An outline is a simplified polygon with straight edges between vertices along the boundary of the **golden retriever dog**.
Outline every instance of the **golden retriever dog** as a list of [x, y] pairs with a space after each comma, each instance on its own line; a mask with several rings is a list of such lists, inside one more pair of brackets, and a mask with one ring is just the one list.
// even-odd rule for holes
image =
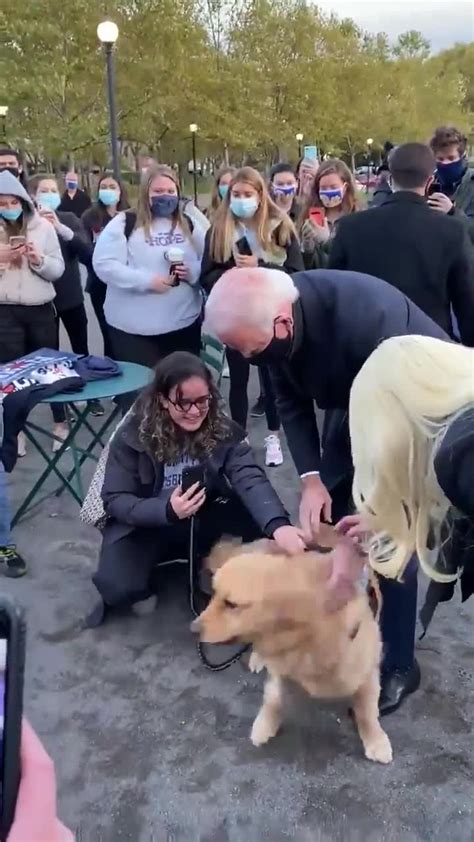
[[266, 667], [267, 673], [263, 702], [251, 729], [251, 741], [256, 746], [264, 744], [279, 731], [282, 720], [282, 684], [285, 679], [293, 681], [314, 697], [324, 699], [348, 698], [350, 702], [367, 759], [385, 763], [392, 761], [391, 744], [379, 721], [378, 702], [380, 692], [379, 669], [382, 647], [378, 623], [371, 609], [366, 591], [354, 589], [350, 597], [335, 605], [327, 585], [332, 569], [332, 555], [342, 540], [330, 527], [325, 529], [320, 548], [294, 557], [283, 555], [274, 542], [266, 539], [245, 545], [223, 540], [213, 550], [209, 558], [209, 567], [214, 573], [212, 598], [207, 608], [192, 625], [193, 631], [199, 632], [203, 643], [221, 643], [236, 640], [252, 644], [253, 649], [249, 666], [254, 672]]

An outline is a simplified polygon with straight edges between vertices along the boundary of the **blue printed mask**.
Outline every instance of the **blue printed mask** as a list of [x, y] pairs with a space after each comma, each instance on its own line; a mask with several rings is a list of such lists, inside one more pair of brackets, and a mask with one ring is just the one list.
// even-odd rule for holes
[[227, 184], [220, 184], [218, 187], [218, 191], [221, 198], [221, 199], [225, 199], [228, 193], [229, 189], [229, 185]]
[[59, 194], [55, 192], [39, 192], [36, 197], [37, 203], [44, 207], [45, 209], [49, 210], [56, 211], [61, 202], [61, 198]]
[[329, 208], [336, 207], [341, 204], [343, 199], [344, 193], [343, 189], [333, 189], [331, 190], [320, 190], [319, 193], [320, 201], [324, 207]]
[[460, 159], [449, 163], [442, 163], [438, 162], [436, 171], [438, 179], [442, 187], [450, 187], [456, 184], [460, 181], [467, 167], [466, 159], [462, 156]]
[[232, 197], [230, 201], [230, 208], [232, 212], [236, 217], [244, 219], [252, 218], [255, 214], [259, 206], [259, 202], [255, 197], [243, 198], [236, 198]]
[[109, 188], [103, 188], [98, 190], [98, 197], [102, 204], [106, 206], [111, 206], [118, 203], [119, 199], [119, 195], [117, 190]]
[[151, 199], [150, 204], [152, 216], [156, 218], [164, 218], [172, 216], [177, 211], [179, 200], [178, 196], [174, 195], [164, 194], [165, 195], [153, 196]]
[[294, 196], [296, 192], [296, 186], [273, 186], [273, 192], [275, 196], [283, 196], [285, 197]]
[[0, 216], [7, 221], [12, 222], [16, 221], [22, 213], [22, 208], [0, 208]]

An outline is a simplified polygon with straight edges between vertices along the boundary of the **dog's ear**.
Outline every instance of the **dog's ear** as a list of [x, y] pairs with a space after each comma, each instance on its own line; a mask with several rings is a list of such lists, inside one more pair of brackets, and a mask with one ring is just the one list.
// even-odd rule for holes
[[205, 567], [214, 573], [228, 561], [232, 557], [237, 554], [238, 548], [242, 546], [240, 541], [237, 539], [229, 536], [216, 544], [212, 549], [210, 554], [205, 561]]

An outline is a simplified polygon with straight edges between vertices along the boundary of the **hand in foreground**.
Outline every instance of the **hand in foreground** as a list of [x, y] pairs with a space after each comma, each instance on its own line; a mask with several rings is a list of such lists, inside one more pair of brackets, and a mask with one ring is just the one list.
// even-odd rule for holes
[[254, 255], [242, 255], [238, 253], [234, 257], [235, 263], [237, 268], [254, 268], [258, 267], [258, 258]]
[[6, 842], [74, 842], [73, 834], [60, 821], [57, 816], [56, 799], [56, 782], [54, 765], [39, 739], [29, 724], [23, 719], [21, 747], [21, 777], [14, 821]]
[[52, 224], [55, 228], [57, 230], [61, 224], [55, 212], [51, 210], [40, 210], [39, 212], [41, 217], [45, 219]]
[[189, 273], [188, 268], [184, 263], [174, 265], [173, 271], [177, 278], [181, 281], [188, 281], [189, 277]]
[[320, 524], [322, 517], [329, 522], [331, 521], [331, 510], [332, 502], [329, 493], [318, 475], [311, 475], [303, 479], [303, 487], [299, 512], [299, 518], [305, 542], [310, 544], [314, 537], [318, 535]]
[[159, 293], [164, 293], [168, 291], [173, 288], [173, 278], [170, 276], [156, 276], [152, 279], [151, 286], [152, 291]]
[[177, 487], [173, 492], [170, 498], [170, 503], [173, 510], [176, 515], [180, 520], [188, 518], [197, 513], [205, 501], [206, 497], [205, 488], [200, 487], [200, 483], [196, 482], [185, 492], [183, 492], [181, 486]]
[[354, 544], [359, 544], [366, 536], [370, 531], [366, 520], [363, 514], [354, 514], [343, 517], [335, 526], [336, 531], [352, 540]]
[[272, 537], [280, 549], [288, 555], [296, 555], [305, 551], [306, 546], [299, 530], [295, 527], [287, 524], [276, 529]]
[[434, 209], [438, 211], [442, 212], [446, 214], [450, 212], [454, 205], [450, 198], [444, 194], [439, 192], [437, 193], [433, 193], [428, 199], [428, 204]]
[[332, 569], [327, 585], [328, 594], [327, 603], [328, 610], [337, 611], [355, 597], [357, 590], [357, 582], [361, 575], [365, 562], [365, 558], [354, 544], [346, 538], [341, 538], [331, 554]]
[[43, 260], [43, 259], [34, 243], [30, 242], [26, 242], [26, 254], [28, 261], [31, 266], [36, 267], [40, 266]]
[[12, 247], [8, 244], [0, 244], [0, 267], [6, 267], [9, 265], [14, 254]]

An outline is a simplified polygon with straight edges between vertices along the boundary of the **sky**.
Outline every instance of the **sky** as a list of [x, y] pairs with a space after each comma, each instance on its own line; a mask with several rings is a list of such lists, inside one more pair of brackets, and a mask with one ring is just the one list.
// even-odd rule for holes
[[463, 42], [474, 41], [474, 0], [315, 0], [315, 4], [325, 12], [334, 12], [340, 17], [350, 17], [362, 28], [371, 32], [385, 31], [393, 42], [400, 33], [413, 29], [418, 30], [431, 42], [433, 52], [448, 48], [458, 41]]

